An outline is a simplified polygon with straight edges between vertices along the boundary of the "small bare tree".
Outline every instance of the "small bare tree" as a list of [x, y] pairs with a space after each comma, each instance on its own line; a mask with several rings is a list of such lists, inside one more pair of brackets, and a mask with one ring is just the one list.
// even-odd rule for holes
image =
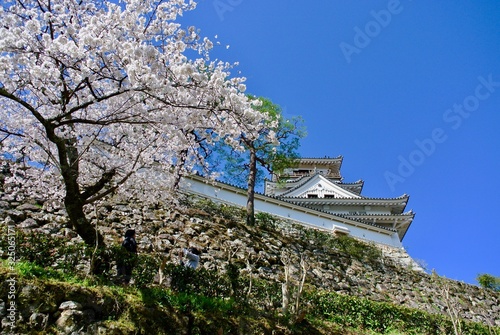
[[[282, 310], [285, 314], [290, 313], [296, 317], [296, 321], [304, 316], [300, 308], [300, 300], [302, 295], [307, 273], [309, 266], [305, 257], [303, 254], [297, 254], [290, 251], [283, 251], [281, 255], [281, 260], [284, 265], [284, 273], [285, 277], [282, 286], [282, 294], [283, 298], [282, 303]], [[293, 265], [298, 263], [298, 268]]]
[[291, 278], [290, 274], [292, 266], [292, 262], [291, 259], [290, 254], [286, 252], [282, 252], [281, 256], [281, 260], [284, 265], [284, 270], [285, 280], [283, 284], [282, 282], [282, 309], [283, 313], [287, 313], [289, 309], [290, 296]]
[[462, 324], [460, 316], [460, 302], [455, 299], [450, 292], [450, 286], [449, 281], [445, 278], [440, 276], [433, 270], [432, 275], [433, 279], [437, 284], [438, 289], [442, 299], [446, 306], [446, 311], [452, 323], [455, 335], [462, 335]]
[[262, 255], [261, 254], [257, 255], [253, 261], [253, 264], [252, 264], [251, 259], [253, 254], [249, 252], [247, 257], [246, 260], [247, 269], [249, 277], [249, 284], [247, 292], [247, 299], [250, 295], [252, 290], [253, 278], [253, 271], [254, 267], [253, 265], [258, 263], [257, 262], [261, 259]]
[[296, 296], [295, 305], [295, 310], [297, 317], [299, 313], [300, 299], [302, 295], [303, 289], [305, 283], [307, 272], [309, 268], [309, 266], [305, 259], [303, 255], [301, 255], [300, 262], [300, 281], [298, 285], [298, 288]]
[[231, 294], [233, 297], [238, 290], [239, 284], [239, 271], [238, 267], [234, 264], [233, 259], [243, 246], [242, 242], [237, 240], [235, 241], [228, 240], [220, 244], [227, 255], [227, 259], [226, 272], [230, 280], [231, 284]]
[[[165, 256], [163, 250], [159, 250], [159, 252], [164, 254], [163, 255], [162, 260], [159, 266], [158, 273], [158, 277], [159, 285], [161, 285], [165, 282], [166, 278], [165, 273], [165, 269], [167, 264], [172, 258], [172, 253], [174, 249], [176, 246], [178, 240], [181, 235], [176, 236], [172, 245], [172, 246], [169, 251], [168, 256]], [[158, 243], [155, 244], [158, 245]]]
[[227, 254], [227, 263], [231, 263], [232, 258], [234, 258], [234, 257], [243, 246], [242, 244], [235, 241], [233, 241], [227, 240], [222, 243], [219, 243]]

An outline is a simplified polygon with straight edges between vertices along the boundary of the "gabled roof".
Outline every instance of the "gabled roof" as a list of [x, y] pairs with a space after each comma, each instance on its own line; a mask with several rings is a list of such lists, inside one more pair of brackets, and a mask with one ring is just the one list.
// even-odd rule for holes
[[[329, 179], [320, 174], [315, 174], [301, 180], [301, 182], [280, 194], [275, 194], [274, 196], [283, 200], [300, 206], [311, 207], [316, 207], [326, 205], [354, 207], [352, 206], [382, 206], [390, 208], [391, 214], [402, 214], [404, 211], [408, 202], [409, 196], [405, 194], [396, 198], [374, 198], [364, 197], [357, 193], [343, 187], [336, 182]], [[313, 193], [316, 197], [310, 197]]]
[[368, 198], [364, 197], [352, 198], [309, 198], [293, 197], [295, 198], [277, 196], [286, 201], [302, 206], [311, 207], [311, 206], [326, 205], [349, 206], [385, 206], [391, 208], [391, 214], [402, 214], [408, 202], [409, 197], [408, 195], [404, 195], [397, 198]]
[[[348, 191], [357, 195], [361, 195], [362, 190], [364, 185], [364, 181], [360, 180], [350, 183], [345, 183], [335, 178], [324, 177], [336, 185]], [[297, 186], [302, 185], [311, 179], [315, 175], [305, 175], [301, 177], [296, 179], [288, 179], [281, 181], [285, 186], [281, 188], [287, 188], [289, 189], [299, 187]], [[264, 194], [269, 195], [273, 194], [271, 190], [276, 189], [274, 188], [281, 183], [266, 179], [264, 183]]]
[[312, 193], [326, 194], [330, 195], [334, 195], [339, 198], [359, 198], [362, 197], [343, 188], [318, 173], [313, 175], [308, 178], [303, 180], [303, 182], [283, 193], [279, 195], [279, 197], [294, 198], [307, 198], [307, 194]]
[[415, 212], [411, 211], [399, 214], [375, 214], [367, 213], [345, 214], [340, 216], [342, 216], [364, 222], [368, 224], [374, 224], [379, 226], [390, 227], [397, 230], [399, 236], [401, 240], [403, 240], [415, 216]]
[[[350, 218], [345, 215], [341, 215], [318, 209], [312, 207], [296, 205], [295, 203], [276, 196], [269, 196], [255, 191], [255, 199], [259, 199], [265, 202], [271, 202], [280, 204], [280, 207], [290, 206], [291, 209], [310, 213], [314, 213], [315, 216], [323, 216], [327, 218], [339, 219], [348, 224], [355, 226], [364, 228], [368, 230], [378, 231], [393, 232], [397, 233], [396, 229], [390, 227], [374, 224], [369, 222], [365, 222], [356, 218]], [[195, 174], [183, 176], [185, 178], [200, 181], [206, 183], [210, 183], [218, 187], [223, 188], [235, 193], [246, 194], [246, 190], [226, 182], [207, 179], [196, 173]], [[311, 199], [315, 201], [319, 199]]]
[[359, 180], [357, 181], [352, 183], [336, 182], [336, 186], [337, 185], [351, 192], [356, 194], [361, 195], [362, 190], [364, 185], [364, 181], [363, 180]]
[[[364, 204], [373, 203], [379, 204], [392, 203], [406, 204], [408, 199], [407, 195], [393, 199], [377, 198], [365, 198], [357, 196], [356, 198], [322, 199], [294, 198], [267, 195], [256, 192], [254, 197], [264, 203], [275, 203], [281, 208], [289, 208], [295, 211], [313, 214], [316, 217], [322, 217], [372, 231], [389, 233], [398, 233], [400, 242], [405, 235], [414, 215], [412, 212], [399, 215], [380, 214], [368, 215], [353, 215], [329, 212], [313, 206], [319, 202], [331, 203], [332, 200], [353, 203], [360, 202]], [[234, 185], [229, 184], [221, 181], [210, 181], [199, 175], [195, 174], [189, 176], [185, 176], [185, 178], [215, 185], [221, 189], [225, 189], [235, 194], [246, 194], [246, 190]], [[395, 224], [389, 224], [384, 220], [387, 216]], [[371, 220], [374, 216], [378, 220]]]
[[336, 157], [312, 158], [301, 158], [299, 159], [300, 163], [311, 164], [329, 164], [336, 163], [340, 165], [341, 164], [343, 160], [343, 156], [340, 155]]

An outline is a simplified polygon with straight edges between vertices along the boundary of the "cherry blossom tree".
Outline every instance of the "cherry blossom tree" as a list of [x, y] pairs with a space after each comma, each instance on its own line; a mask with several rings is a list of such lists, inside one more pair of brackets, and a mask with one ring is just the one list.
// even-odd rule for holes
[[[206, 166], [200, 147], [221, 140], [242, 150], [239, 140], [243, 134], [248, 138], [257, 138], [267, 115], [252, 108], [252, 102], [245, 95], [245, 78], [231, 77], [230, 71], [234, 64], [211, 61], [208, 54], [213, 45], [209, 39], [200, 37], [196, 27], [183, 28], [175, 19], [184, 12], [195, 8], [195, 3], [182, 0], [125, 0], [111, 2], [100, 0], [4, 0], [0, 8], [0, 151], [19, 161], [29, 162], [34, 168], [13, 173], [10, 185], [21, 185], [24, 192], [55, 201], [63, 201], [71, 224], [87, 244], [104, 246], [104, 241], [85, 215], [84, 207], [116, 193], [128, 197], [141, 196], [143, 201], [155, 201], [171, 194], [183, 173], [188, 173], [195, 165]], [[16, 188], [9, 191], [15, 196]]]

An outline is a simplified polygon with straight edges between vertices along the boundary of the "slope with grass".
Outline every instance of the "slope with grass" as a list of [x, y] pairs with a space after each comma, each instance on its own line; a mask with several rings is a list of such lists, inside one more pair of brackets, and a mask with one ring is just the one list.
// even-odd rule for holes
[[[4, 318], [2, 331], [8, 334], [9, 276], [16, 278], [15, 301], [17, 309], [17, 325], [25, 332], [53, 333], [152, 334], [347, 334], [452, 334], [457, 326], [466, 334], [497, 334], [499, 323], [499, 293], [413, 270], [405, 251], [382, 248], [347, 237], [339, 237], [259, 213], [256, 226], [245, 226], [245, 214], [242, 209], [214, 203], [204, 199], [186, 197], [175, 207], [159, 205], [151, 208], [115, 200], [89, 211], [89, 215], [105, 234], [112, 260], [122, 256], [119, 245], [123, 231], [131, 226], [137, 230], [140, 251], [131, 286], [124, 287], [114, 283], [115, 270], [112, 265], [104, 278], [89, 277], [88, 270], [93, 250], [88, 249], [67, 225], [62, 209], [55, 207], [48, 208], [41, 200], [17, 202], [4, 194], [0, 206], [0, 217], [3, 223], [1, 245], [5, 261], [3, 265], [0, 315]], [[203, 250], [200, 268], [190, 274], [176, 266], [178, 249], [192, 244]], [[15, 235], [16, 260], [10, 270], [8, 261], [9, 235], [13, 231]], [[286, 282], [290, 305], [283, 310], [283, 286]], [[161, 285], [158, 270], [161, 263], [165, 264]], [[302, 287], [302, 292], [297, 302], [298, 292]]]

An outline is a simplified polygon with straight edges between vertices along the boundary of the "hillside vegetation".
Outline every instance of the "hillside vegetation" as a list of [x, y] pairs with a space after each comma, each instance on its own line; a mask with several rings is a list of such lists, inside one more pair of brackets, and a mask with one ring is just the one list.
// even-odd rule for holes
[[[110, 259], [115, 260], [123, 255], [120, 244], [123, 231], [132, 225], [137, 231], [140, 250], [131, 285], [125, 287], [115, 282], [115, 267], [111, 266], [104, 277], [89, 276], [88, 270], [93, 254], [66, 225], [63, 213], [57, 210], [45, 211], [43, 204], [35, 202], [18, 203], [5, 200], [1, 203], [3, 221], [1, 247], [3, 252], [1, 297], [2, 333], [8, 334], [11, 330], [7, 320], [9, 304], [14, 301], [17, 309], [15, 334], [253, 334], [455, 334], [498, 334], [499, 293], [413, 270], [413, 265], [401, 251], [391, 251], [345, 236], [339, 236], [260, 213], [255, 226], [245, 226], [245, 214], [241, 209], [187, 196], [176, 208], [165, 207], [145, 208], [138, 204], [110, 203], [93, 209], [93, 218], [106, 237]], [[194, 271], [178, 266], [176, 256], [179, 248], [194, 245], [203, 250], [200, 268]], [[16, 261], [8, 263], [9, 237], [14, 228]], [[15, 279], [15, 294], [11, 298], [11, 286], [8, 280]]]

